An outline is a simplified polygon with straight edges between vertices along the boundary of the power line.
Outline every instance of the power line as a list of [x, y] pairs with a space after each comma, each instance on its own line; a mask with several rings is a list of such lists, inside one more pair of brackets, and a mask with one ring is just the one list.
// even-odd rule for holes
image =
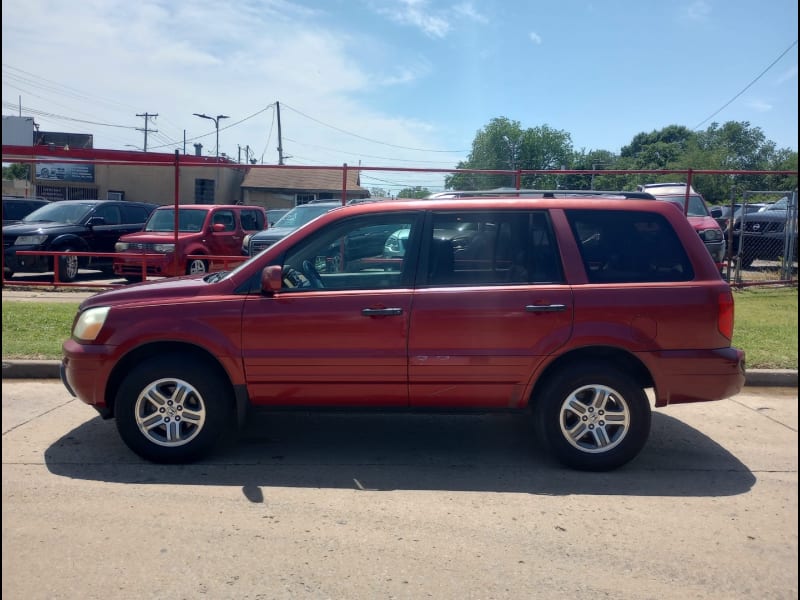
[[695, 130], [699, 129], [699, 128], [723, 110], [732, 103], [753, 85], [765, 74], [786, 54], [799, 42], [796, 40], [785, 50], [768, 66], [754, 79], [744, 88], [730, 100], [720, 108], [693, 128]]
[[323, 122], [308, 115], [284, 103], [284, 106], [304, 117], [326, 127], [357, 138], [374, 143], [396, 148], [417, 151], [443, 153], [454, 153], [463, 154], [468, 151], [462, 150], [442, 150], [417, 148], [395, 145], [362, 136]]

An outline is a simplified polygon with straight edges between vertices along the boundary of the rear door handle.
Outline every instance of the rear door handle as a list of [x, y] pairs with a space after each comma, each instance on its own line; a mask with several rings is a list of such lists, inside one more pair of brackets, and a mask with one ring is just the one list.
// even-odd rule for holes
[[525, 305], [525, 311], [528, 312], [538, 313], [539, 312], [561, 312], [566, 310], [566, 305], [562, 304], [552, 304], [548, 305]]
[[361, 310], [361, 315], [371, 317], [378, 316], [395, 316], [402, 315], [404, 309], [400, 308], [392, 308], [372, 309], [366, 308]]

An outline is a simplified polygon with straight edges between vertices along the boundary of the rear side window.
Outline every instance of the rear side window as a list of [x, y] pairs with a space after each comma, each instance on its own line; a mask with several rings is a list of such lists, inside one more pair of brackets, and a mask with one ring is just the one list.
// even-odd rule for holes
[[149, 213], [144, 207], [136, 206], [126, 206], [124, 205], [121, 207], [122, 213], [123, 224], [145, 223], [148, 219]]
[[242, 229], [246, 231], [259, 231], [265, 229], [265, 221], [264, 214], [260, 211], [252, 209], [242, 209], [240, 213], [240, 217]]
[[427, 279], [429, 285], [497, 285], [545, 283], [559, 283], [563, 281], [561, 265], [547, 211], [519, 211], [485, 212], [469, 211], [451, 212], [434, 213], [432, 230], [428, 232]]
[[579, 247], [588, 278], [591, 283], [664, 282], [693, 280], [694, 273], [688, 257], [669, 221], [659, 214], [639, 211], [567, 210], [566, 214]]

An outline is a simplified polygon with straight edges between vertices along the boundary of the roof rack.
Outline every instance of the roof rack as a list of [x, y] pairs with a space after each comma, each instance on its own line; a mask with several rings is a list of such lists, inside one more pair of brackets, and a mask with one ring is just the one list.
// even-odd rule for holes
[[562, 189], [554, 190], [521, 189], [509, 188], [500, 188], [487, 190], [464, 190], [440, 192], [429, 195], [427, 199], [448, 198], [462, 198], [478, 196], [526, 197], [539, 198], [550, 198], [580, 196], [589, 197], [620, 197], [628, 199], [637, 199], [656, 200], [654, 195], [646, 192], [638, 191], [610, 191], [588, 190], [566, 190]]

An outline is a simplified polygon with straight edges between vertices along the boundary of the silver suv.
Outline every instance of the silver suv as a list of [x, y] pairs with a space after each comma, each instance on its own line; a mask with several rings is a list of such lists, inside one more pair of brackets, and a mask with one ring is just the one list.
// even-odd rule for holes
[[245, 238], [243, 244], [242, 253], [252, 257], [270, 246], [301, 226], [337, 207], [343, 206], [341, 200], [327, 200], [325, 201], [317, 201], [299, 205], [292, 209], [277, 221], [274, 226]]

